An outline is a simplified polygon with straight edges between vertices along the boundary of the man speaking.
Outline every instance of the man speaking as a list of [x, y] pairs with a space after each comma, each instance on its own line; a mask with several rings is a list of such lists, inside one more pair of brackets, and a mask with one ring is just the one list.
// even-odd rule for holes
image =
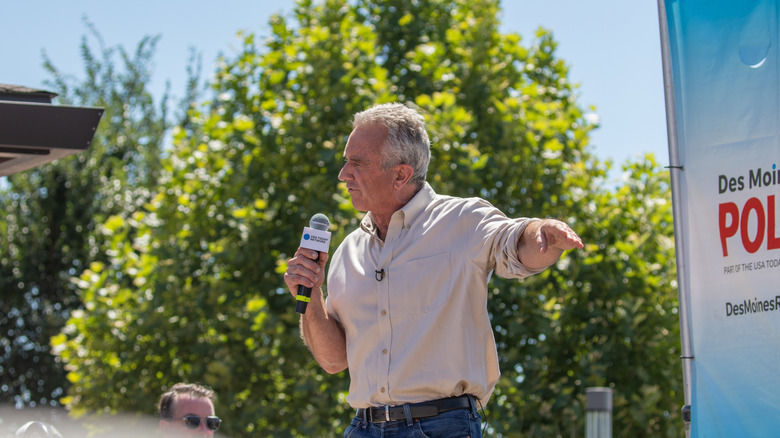
[[284, 279], [293, 296], [301, 285], [313, 290], [308, 312], [300, 317], [303, 339], [322, 368], [332, 374], [349, 368], [351, 382], [347, 400], [357, 411], [344, 437], [413, 437], [421, 432], [430, 437], [481, 437], [481, 421], [478, 410], [488, 402], [499, 376], [498, 356], [487, 309], [487, 284], [492, 272], [501, 277], [520, 279], [542, 271], [559, 259], [563, 251], [583, 247], [580, 237], [565, 223], [552, 219], [509, 218], [482, 198], [458, 198], [436, 194], [426, 180], [431, 147], [422, 115], [398, 103], [379, 105], [357, 114], [344, 151], [345, 163], [338, 176], [350, 193], [354, 208], [366, 212], [359, 228], [349, 234], [333, 254], [328, 274], [328, 299], [321, 297], [328, 254], [300, 247], [288, 264]]

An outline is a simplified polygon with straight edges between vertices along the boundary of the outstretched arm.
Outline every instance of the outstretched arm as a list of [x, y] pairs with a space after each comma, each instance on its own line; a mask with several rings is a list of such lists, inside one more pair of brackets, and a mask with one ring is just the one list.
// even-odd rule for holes
[[557, 261], [565, 250], [584, 247], [580, 237], [564, 222], [554, 219], [531, 220], [517, 242], [518, 259], [529, 269], [540, 269], [548, 267]]

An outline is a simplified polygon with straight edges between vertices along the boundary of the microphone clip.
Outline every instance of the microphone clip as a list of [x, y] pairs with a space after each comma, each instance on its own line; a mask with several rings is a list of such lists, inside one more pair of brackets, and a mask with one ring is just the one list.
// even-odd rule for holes
[[383, 269], [379, 270], [375, 270], [375, 278], [376, 280], [381, 282], [383, 280], [385, 273], [384, 267]]

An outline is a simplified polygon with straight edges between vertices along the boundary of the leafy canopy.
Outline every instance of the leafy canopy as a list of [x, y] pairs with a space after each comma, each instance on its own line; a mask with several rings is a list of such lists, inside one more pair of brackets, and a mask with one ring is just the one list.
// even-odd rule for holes
[[191, 110], [186, 121], [173, 130], [173, 148], [147, 168], [160, 170], [146, 195], [131, 198], [133, 208], [105, 211], [94, 235], [103, 243], [75, 282], [81, 304], [51, 344], [65, 366], [70, 387], [63, 401], [74, 414], [127, 411], [151, 414], [161, 390], [180, 380], [210, 384], [220, 397], [216, 409], [225, 420], [224, 432], [231, 436], [339, 436], [352, 415], [344, 400], [348, 375], [327, 376], [319, 369], [297, 336], [298, 318], [281, 276], [310, 215], [326, 211], [334, 224], [335, 244], [357, 226], [358, 217], [337, 177], [352, 114], [374, 104], [397, 100], [416, 107], [426, 117], [433, 144], [429, 181], [440, 194], [484, 197], [511, 216], [556, 216], [570, 223], [588, 244], [584, 250], [568, 253], [555, 267], [523, 282], [492, 279], [488, 304], [499, 348], [502, 377], [486, 414], [492, 436], [554, 436], [578, 433], [584, 428], [584, 394], [589, 385], [615, 388], [615, 428], [631, 436], [680, 436], [677, 327], [667, 178], [652, 158], [625, 165], [629, 180], [612, 192], [602, 186], [609, 165], [597, 161], [589, 151], [589, 124], [551, 34], [542, 30], [526, 46], [519, 35], [498, 33], [499, 2], [483, 0], [299, 2], [291, 20], [275, 15], [270, 38], [243, 33], [241, 51], [219, 61], [212, 85], [213, 98]]

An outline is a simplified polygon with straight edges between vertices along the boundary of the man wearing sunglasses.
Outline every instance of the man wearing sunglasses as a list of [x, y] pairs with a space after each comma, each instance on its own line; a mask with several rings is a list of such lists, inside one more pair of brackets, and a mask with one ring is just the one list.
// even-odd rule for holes
[[221, 424], [221, 419], [215, 415], [214, 404], [216, 396], [212, 390], [203, 386], [196, 384], [177, 383], [161, 396], [158, 406], [160, 418], [160, 428], [164, 437], [212, 437]]

